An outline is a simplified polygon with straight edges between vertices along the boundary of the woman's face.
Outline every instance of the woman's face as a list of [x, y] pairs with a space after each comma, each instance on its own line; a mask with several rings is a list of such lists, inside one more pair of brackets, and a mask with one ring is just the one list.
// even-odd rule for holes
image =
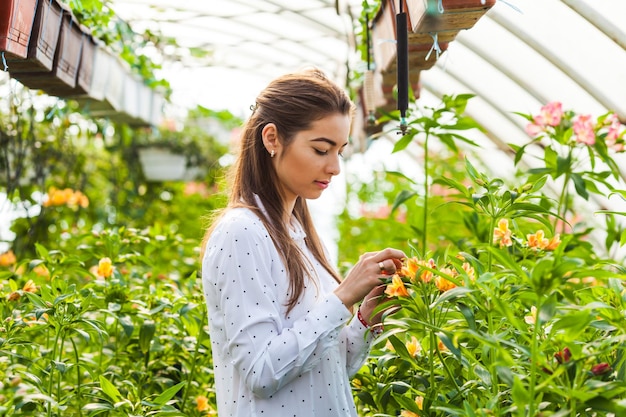
[[310, 129], [297, 133], [288, 147], [279, 147], [273, 161], [275, 168], [285, 196], [285, 208], [292, 209], [298, 196], [307, 199], [317, 199], [329, 185], [333, 176], [338, 175], [340, 171], [340, 160], [347, 144], [350, 126], [350, 116], [337, 113], [316, 121], [312, 124]]

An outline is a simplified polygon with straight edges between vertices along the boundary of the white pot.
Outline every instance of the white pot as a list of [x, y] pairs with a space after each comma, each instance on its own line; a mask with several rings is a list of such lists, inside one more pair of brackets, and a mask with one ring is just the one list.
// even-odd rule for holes
[[139, 157], [146, 180], [151, 181], [175, 181], [182, 180], [185, 175], [187, 161], [185, 156], [172, 153], [169, 149], [159, 148], [141, 148], [139, 151]]

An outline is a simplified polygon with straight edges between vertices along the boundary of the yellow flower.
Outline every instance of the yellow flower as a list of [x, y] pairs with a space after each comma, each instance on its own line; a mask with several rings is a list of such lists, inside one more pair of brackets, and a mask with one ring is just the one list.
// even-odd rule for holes
[[[406, 410], [402, 410], [400, 416], [403, 417], [419, 417], [419, 415], [413, 412]], [[423, 410], [423, 398], [422, 396], [418, 396], [415, 398], [415, 402], [417, 406], [420, 410]]]
[[424, 398], [421, 396], [417, 396], [416, 395], [415, 402], [420, 410], [423, 410], [423, 402]]
[[98, 276], [105, 278], [107, 278], [111, 276], [113, 272], [114, 268], [112, 264], [111, 259], [107, 257], [100, 259], [98, 266], [97, 273]]
[[530, 314], [524, 317], [525, 322], [530, 325], [531, 324], [535, 324], [536, 322], [537, 312], [537, 308], [534, 306], [532, 306], [530, 312]]
[[405, 343], [405, 345], [409, 354], [413, 357], [417, 356], [421, 350], [421, 346], [419, 342], [415, 336], [411, 336], [411, 341]]
[[23, 289], [24, 292], [28, 292], [33, 293], [37, 292], [37, 287], [32, 280], [28, 280], [24, 286]]
[[206, 411], [209, 409], [209, 405], [208, 398], [204, 396], [199, 396], [197, 397], [196, 398], [196, 409], [199, 411]]
[[2, 254], [0, 254], [0, 266], [5, 267], [9, 266], [15, 263], [16, 263], [16, 258], [12, 250], [10, 250]]
[[471, 281], [475, 281], [476, 277], [476, 273], [474, 268], [472, 267], [470, 263], [466, 262], [465, 261], [462, 265], [462, 268], [468, 276]]
[[393, 345], [389, 339], [387, 339], [385, 346], [386, 349], [393, 352], [395, 351], [395, 349]]
[[409, 295], [403, 282], [399, 275], [395, 274], [392, 278], [392, 283], [388, 284], [385, 290], [385, 294], [391, 297], [407, 296]]
[[502, 219], [498, 222], [498, 226], [494, 230], [493, 237], [494, 243], [499, 243], [501, 248], [505, 246], [512, 246], [512, 238], [511, 240], [512, 232], [508, 226], [508, 219]]

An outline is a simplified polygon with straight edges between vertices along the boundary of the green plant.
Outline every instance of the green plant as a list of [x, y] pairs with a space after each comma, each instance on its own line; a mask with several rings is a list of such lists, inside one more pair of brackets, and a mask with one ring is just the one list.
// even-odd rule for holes
[[[573, 145], [566, 141], [569, 157], [558, 158], [546, 147], [546, 169], [534, 169], [519, 178], [515, 186], [481, 171], [470, 161], [471, 154], [466, 155], [464, 174], [443, 169], [421, 198], [433, 202], [441, 197], [428, 193], [438, 184], [454, 191], [434, 205], [413, 205], [413, 182], [406, 182], [410, 189], [399, 191], [396, 203], [407, 210], [406, 219], [415, 219], [414, 211], [427, 218], [437, 218], [443, 213], [455, 221], [455, 235], [463, 238], [440, 240], [425, 251], [415, 247], [403, 269], [387, 283], [387, 295], [394, 299], [380, 306], [381, 310], [394, 305], [402, 307], [385, 317], [385, 332], [371, 358], [354, 379], [357, 402], [362, 415], [443, 416], [609, 416], [624, 413], [626, 363], [623, 348], [626, 327], [623, 319], [625, 270], [622, 260], [613, 258], [588, 239], [592, 228], [574, 230], [560, 227], [566, 215], [586, 209], [570, 200], [570, 186], [580, 194], [577, 175], [587, 187], [599, 170], [581, 170], [577, 151], [610, 168], [600, 174], [606, 189], [590, 188], [600, 197], [623, 196], [624, 183], [616, 173], [609, 148], [620, 152], [625, 132], [606, 115], [597, 119], [593, 144]], [[607, 213], [607, 246], [621, 243], [619, 216], [625, 213], [603, 211]], [[429, 236], [449, 236], [450, 223], [429, 222]], [[555, 195], [547, 186], [557, 178], [567, 181]], [[518, 146], [513, 164], [519, 163], [525, 151]], [[419, 121], [433, 127], [438, 120], [426, 118]], [[420, 227], [415, 229], [419, 240], [425, 236]], [[571, 127], [570, 134], [584, 131]], [[408, 145], [408, 138], [397, 148]], [[424, 216], [423, 207], [431, 207]]]

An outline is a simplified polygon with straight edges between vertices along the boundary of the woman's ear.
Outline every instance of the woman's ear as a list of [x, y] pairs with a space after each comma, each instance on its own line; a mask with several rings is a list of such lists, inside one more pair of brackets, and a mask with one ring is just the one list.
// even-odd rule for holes
[[278, 139], [278, 134], [276, 126], [274, 123], [269, 123], [265, 125], [262, 131], [262, 138], [264, 146], [269, 154], [273, 157], [276, 153], [280, 147], [280, 143]]

